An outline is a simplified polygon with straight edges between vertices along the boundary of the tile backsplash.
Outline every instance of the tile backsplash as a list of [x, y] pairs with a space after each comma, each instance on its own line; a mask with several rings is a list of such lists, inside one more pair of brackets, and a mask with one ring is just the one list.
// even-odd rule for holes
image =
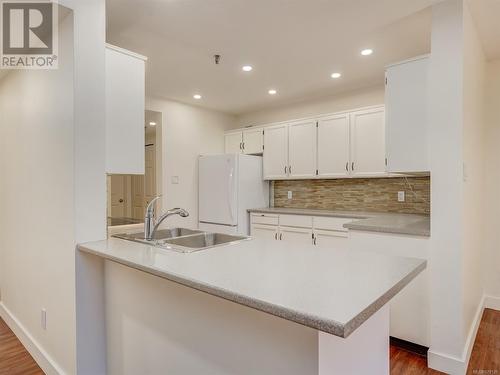
[[[305, 208], [338, 210], [384, 212], [430, 214], [430, 177], [416, 177], [400, 178], [391, 178], [347, 179], [318, 180], [292, 180], [274, 181], [274, 207]], [[398, 202], [398, 194], [401, 190], [405, 192], [405, 202]], [[288, 199], [288, 191], [292, 191], [292, 199]]]

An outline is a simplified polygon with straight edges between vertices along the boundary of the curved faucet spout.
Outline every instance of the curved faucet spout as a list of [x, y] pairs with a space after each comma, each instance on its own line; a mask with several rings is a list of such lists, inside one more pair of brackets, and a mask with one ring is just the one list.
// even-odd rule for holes
[[145, 232], [145, 238], [150, 241], [154, 239], [155, 234], [160, 224], [167, 218], [173, 215], [178, 215], [182, 217], [188, 217], [189, 213], [184, 209], [180, 208], [174, 208], [167, 211], [163, 214], [154, 222], [153, 218], [152, 224], [149, 229], [149, 230]]

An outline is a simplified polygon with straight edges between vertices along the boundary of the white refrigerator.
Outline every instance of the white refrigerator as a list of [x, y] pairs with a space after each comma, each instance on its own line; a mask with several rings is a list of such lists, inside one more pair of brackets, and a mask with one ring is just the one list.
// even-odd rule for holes
[[253, 208], [269, 207], [269, 183], [263, 180], [263, 157], [239, 154], [222, 154], [220, 155], [200, 155], [199, 160], [199, 229], [212, 232], [245, 235], [249, 235], [249, 216], [247, 210]]

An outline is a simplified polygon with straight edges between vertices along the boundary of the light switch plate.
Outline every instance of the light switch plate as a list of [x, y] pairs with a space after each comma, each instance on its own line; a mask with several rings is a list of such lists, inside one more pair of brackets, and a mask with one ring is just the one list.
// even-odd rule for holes
[[398, 194], [398, 202], [405, 202], [405, 191], [399, 191]]
[[174, 184], [179, 184], [179, 176], [172, 176], [171, 179], [171, 183]]
[[292, 191], [288, 191], [288, 192], [287, 196], [289, 200], [291, 200], [293, 196], [293, 195]]

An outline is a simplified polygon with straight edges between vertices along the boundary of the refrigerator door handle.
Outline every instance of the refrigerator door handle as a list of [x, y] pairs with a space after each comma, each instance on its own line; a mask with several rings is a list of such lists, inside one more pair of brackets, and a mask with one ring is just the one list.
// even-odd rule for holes
[[228, 189], [229, 193], [228, 200], [228, 204], [230, 212], [231, 222], [234, 223], [233, 208], [233, 204], [234, 188], [233, 179], [234, 171], [233, 167], [230, 167], [230, 169], [228, 177]]

